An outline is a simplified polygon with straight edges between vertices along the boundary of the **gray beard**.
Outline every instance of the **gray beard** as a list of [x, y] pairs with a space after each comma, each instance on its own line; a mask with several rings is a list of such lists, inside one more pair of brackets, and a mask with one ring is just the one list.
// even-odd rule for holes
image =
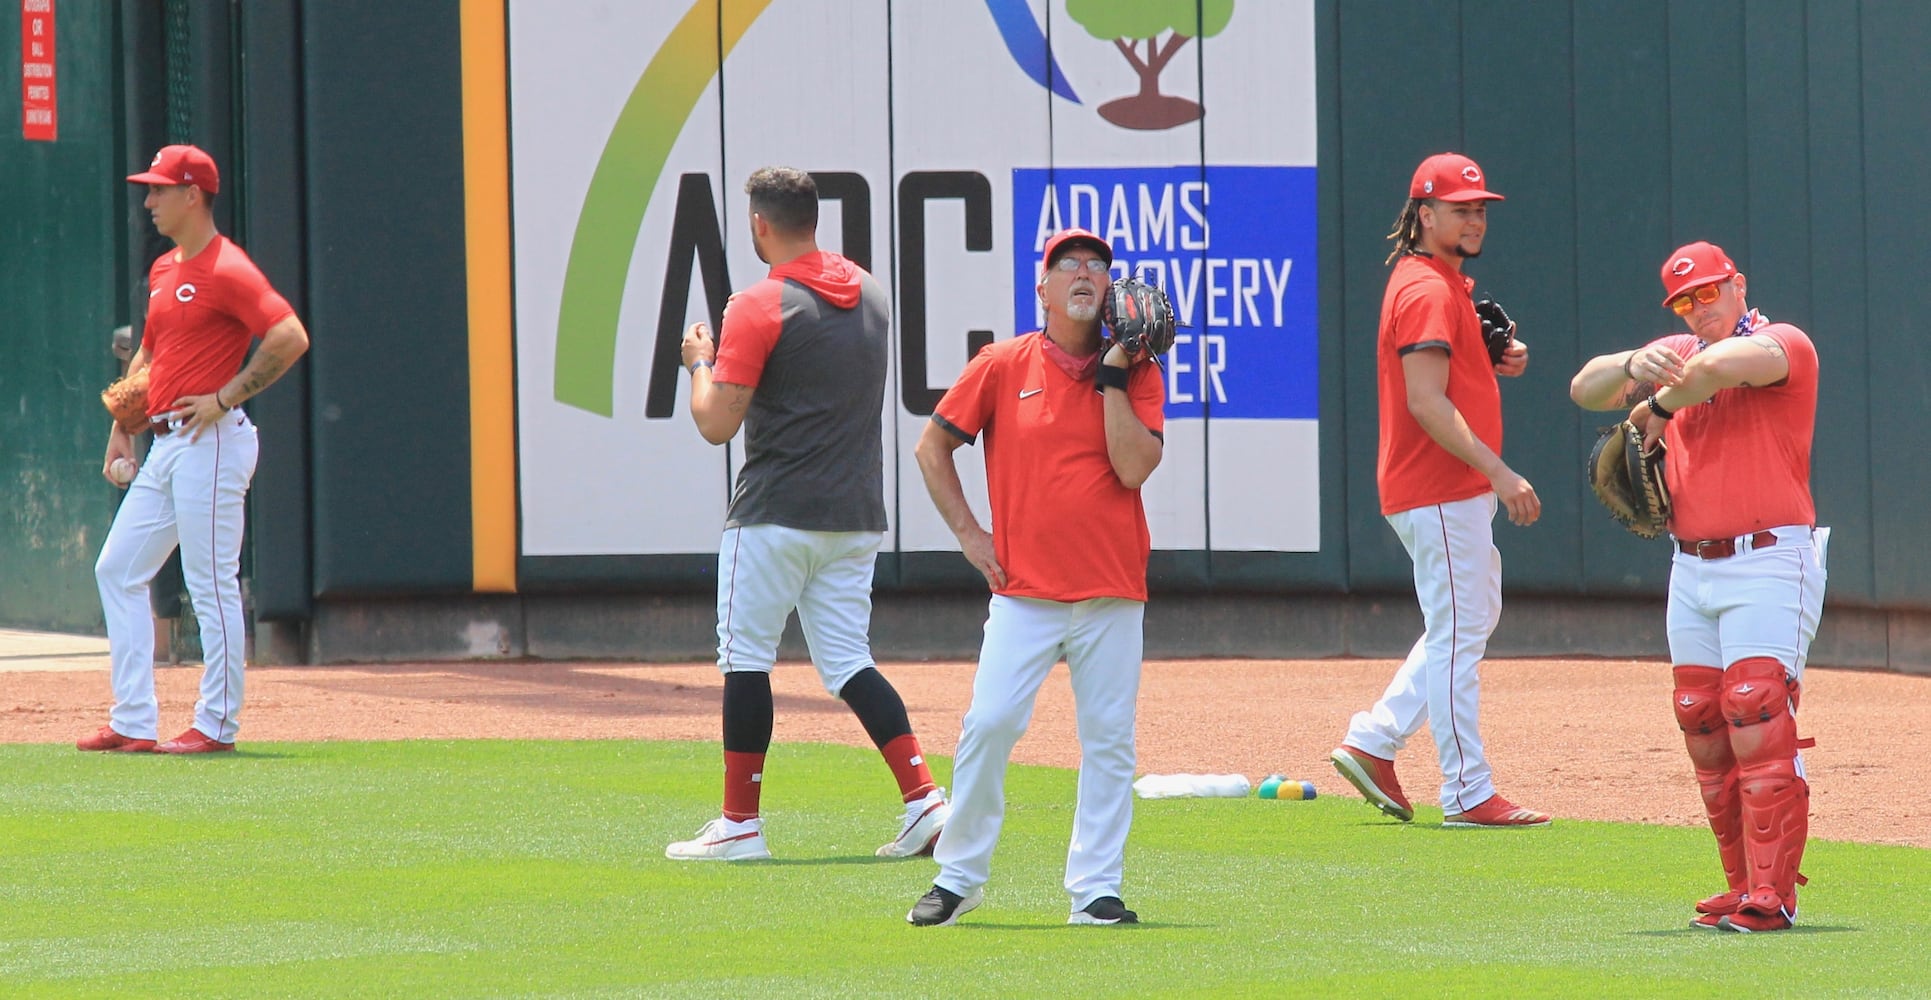
[[1094, 321], [1099, 316], [1099, 306], [1090, 304], [1069, 304], [1067, 308], [1067, 315], [1069, 319], [1082, 323]]

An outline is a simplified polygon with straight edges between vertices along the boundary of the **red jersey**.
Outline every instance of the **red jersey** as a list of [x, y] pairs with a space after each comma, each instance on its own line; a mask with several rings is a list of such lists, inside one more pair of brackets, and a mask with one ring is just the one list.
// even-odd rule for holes
[[215, 393], [239, 372], [251, 341], [294, 312], [241, 248], [218, 234], [203, 250], [188, 261], [177, 261], [178, 250], [170, 250], [155, 261], [150, 270], [148, 310], [141, 344], [149, 356], [149, 416], [171, 410], [181, 397]]
[[1499, 386], [1471, 299], [1474, 280], [1428, 255], [1419, 253], [1402, 256], [1394, 266], [1384, 296], [1377, 345], [1380, 430], [1377, 475], [1383, 515], [1475, 497], [1492, 490], [1488, 478], [1438, 444], [1409, 411], [1402, 357], [1418, 349], [1444, 349], [1449, 353], [1450, 370], [1446, 393], [1476, 437], [1499, 455], [1502, 448], [1502, 418]]
[[[1145, 601], [1150, 536], [1139, 489], [1127, 489], [1115, 475], [1106, 446], [1103, 399], [1091, 379], [1075, 380], [1044, 354], [1045, 335], [1037, 331], [982, 348], [938, 405], [933, 419], [970, 444], [983, 429], [995, 555], [1008, 580], [1000, 595], [1070, 602], [1106, 597]], [[1137, 364], [1129, 369], [1128, 394], [1135, 416], [1155, 434], [1164, 432], [1164, 381], [1156, 364]]]
[[[1775, 323], [1761, 326], [1747, 336], [1772, 338], [1784, 349], [1789, 368], [1786, 380], [1773, 386], [1721, 389], [1708, 402], [1684, 408], [1665, 424], [1664, 441], [1668, 449], [1664, 475], [1671, 494], [1670, 531], [1680, 539], [1709, 540], [1741, 536], [1781, 525], [1815, 525], [1815, 510], [1809, 486], [1810, 464], [1818, 389], [1818, 360], [1814, 346], [1803, 331], [1789, 324]], [[1702, 347], [1699, 338], [1687, 333], [1657, 339], [1654, 344], [1668, 346], [1686, 359]]]

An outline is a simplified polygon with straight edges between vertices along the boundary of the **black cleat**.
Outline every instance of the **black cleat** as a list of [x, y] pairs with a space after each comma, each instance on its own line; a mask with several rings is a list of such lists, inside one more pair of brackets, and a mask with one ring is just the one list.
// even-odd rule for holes
[[959, 917], [977, 907], [983, 900], [982, 890], [974, 890], [969, 896], [961, 896], [935, 884], [927, 893], [923, 895], [906, 915], [907, 922], [915, 926], [949, 926], [955, 924]]
[[1126, 908], [1119, 897], [1107, 896], [1096, 900], [1082, 910], [1071, 913], [1068, 923], [1074, 925], [1097, 925], [1134, 924], [1138, 923], [1137, 913]]

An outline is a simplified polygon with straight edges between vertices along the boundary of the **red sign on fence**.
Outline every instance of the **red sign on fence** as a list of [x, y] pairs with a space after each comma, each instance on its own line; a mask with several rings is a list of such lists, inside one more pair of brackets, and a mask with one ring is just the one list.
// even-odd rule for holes
[[56, 141], [58, 133], [55, 39], [55, 0], [22, 0], [22, 85], [23, 133], [25, 140]]

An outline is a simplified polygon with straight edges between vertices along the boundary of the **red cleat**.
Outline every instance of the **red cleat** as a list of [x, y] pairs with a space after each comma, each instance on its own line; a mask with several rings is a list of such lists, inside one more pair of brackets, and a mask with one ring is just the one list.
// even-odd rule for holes
[[152, 747], [154, 752], [168, 754], [191, 754], [235, 751], [235, 744], [231, 742], [220, 742], [206, 735], [196, 728], [191, 728], [178, 737]]
[[1504, 828], [1545, 826], [1550, 824], [1551, 816], [1546, 813], [1518, 807], [1497, 794], [1477, 806], [1462, 813], [1446, 815], [1443, 824], [1444, 828]]
[[94, 735], [80, 739], [76, 743], [77, 750], [91, 752], [151, 752], [156, 746], [155, 740], [131, 738], [118, 733], [109, 726], [103, 725]]
[[1711, 930], [1728, 929], [1721, 924], [1724, 918], [1737, 912], [1741, 904], [1747, 897], [1746, 893], [1736, 890], [1730, 890], [1701, 900], [1694, 906], [1697, 914], [1690, 922], [1692, 927]]
[[1698, 902], [1695, 907], [1697, 913], [1721, 916], [1736, 912], [1747, 897], [1746, 893], [1736, 890], [1731, 890], [1707, 898]]
[[1405, 795], [1396, 777], [1393, 762], [1369, 754], [1351, 746], [1344, 745], [1331, 752], [1330, 760], [1337, 771], [1360, 791], [1366, 801], [1388, 815], [1405, 822], [1413, 818], [1413, 807]]
[[1782, 912], [1772, 915], [1764, 915], [1741, 910], [1719, 918], [1720, 929], [1738, 933], [1755, 933], [1772, 932], [1791, 929], [1793, 921]]

